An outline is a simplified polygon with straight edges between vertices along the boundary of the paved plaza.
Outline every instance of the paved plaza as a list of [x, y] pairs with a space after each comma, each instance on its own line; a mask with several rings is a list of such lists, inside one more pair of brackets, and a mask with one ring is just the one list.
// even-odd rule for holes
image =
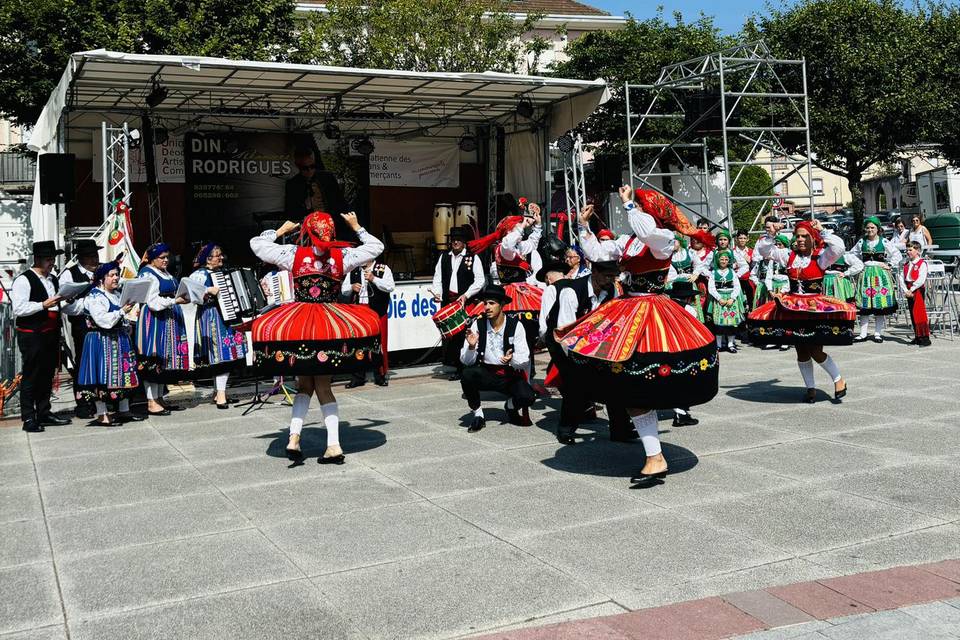
[[[338, 389], [346, 465], [318, 466], [325, 440], [315, 403], [304, 431], [305, 464], [292, 466], [283, 454], [289, 406], [268, 406], [244, 418], [206, 403], [174, 415], [110, 429], [73, 425], [27, 436], [15, 421], [0, 430], [0, 639], [74, 640], [302, 638], [437, 639], [496, 633], [810, 581], [819, 581], [892, 567], [960, 558], [960, 369], [960, 341], [936, 339], [931, 349], [916, 349], [901, 325], [884, 345], [869, 343], [830, 350], [849, 381], [849, 395], [837, 405], [822, 391], [816, 405], [799, 404], [800, 381], [793, 354], [749, 348], [722, 357], [720, 394], [709, 405], [693, 409], [701, 425], [674, 429], [664, 414], [659, 426], [672, 473], [662, 486], [632, 490], [629, 479], [642, 465], [642, 445], [610, 443], [600, 421], [580, 430], [581, 441], [567, 448], [554, 439], [557, 399], [537, 403], [530, 429], [501, 424], [502, 401], [485, 402], [488, 428], [476, 434], [466, 433], [466, 408], [458, 384], [426, 377], [395, 380], [389, 388]], [[833, 388], [822, 369], [815, 369], [821, 389]]]

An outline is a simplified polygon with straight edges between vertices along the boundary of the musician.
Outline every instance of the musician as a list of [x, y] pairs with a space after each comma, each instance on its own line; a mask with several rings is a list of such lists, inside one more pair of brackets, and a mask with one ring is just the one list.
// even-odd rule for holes
[[[66, 315], [70, 327], [73, 346], [74, 368], [73, 372], [74, 390], [76, 405], [75, 416], [82, 419], [94, 418], [95, 406], [86, 394], [79, 393], [77, 389], [77, 377], [83, 355], [83, 349], [85, 338], [89, 330], [83, 297], [78, 296], [74, 301], [63, 305], [62, 312]], [[94, 272], [99, 265], [99, 252], [102, 248], [94, 240], [82, 239], [75, 241], [73, 251], [78, 263], [60, 273], [59, 283], [91, 283]]]
[[349, 207], [344, 197], [340, 186], [334, 173], [325, 170], [322, 162], [313, 149], [308, 146], [300, 146], [294, 150], [294, 163], [299, 173], [285, 181], [285, 214], [292, 219], [301, 219], [312, 211], [326, 211], [333, 214], [337, 237], [353, 239], [353, 232], [342, 220], [338, 214], [346, 212]]
[[70, 424], [71, 420], [53, 416], [51, 408], [51, 398], [54, 376], [59, 364], [61, 320], [59, 306], [60, 298], [57, 294], [59, 283], [52, 270], [56, 257], [64, 253], [62, 249], [57, 249], [53, 241], [40, 241], [33, 243], [33, 265], [13, 280], [11, 294], [12, 310], [14, 315], [18, 346], [22, 357], [21, 406], [22, 430], [29, 432], [43, 432], [45, 426]]
[[142, 258], [138, 277], [151, 281], [151, 287], [146, 304], [141, 307], [141, 312], [136, 331], [136, 342], [140, 372], [146, 393], [148, 414], [152, 416], [164, 416], [183, 409], [179, 406], [167, 404], [163, 398], [166, 382], [174, 382], [186, 377], [190, 369], [186, 329], [181, 306], [189, 301], [183, 297], [176, 297], [179, 281], [167, 271], [170, 260], [170, 248], [166, 243], [160, 242], [149, 246]]
[[474, 321], [467, 333], [460, 357], [465, 366], [461, 382], [462, 389], [474, 416], [467, 432], [477, 432], [485, 427], [485, 420], [480, 401], [480, 391], [495, 391], [509, 396], [504, 407], [511, 423], [520, 426], [531, 426], [528, 409], [534, 400], [534, 391], [526, 379], [530, 357], [524, 325], [515, 317], [507, 317], [502, 308], [512, 301], [502, 286], [490, 284], [479, 294], [485, 305], [484, 316]]
[[247, 348], [244, 332], [235, 331], [225, 323], [218, 303], [219, 289], [214, 283], [212, 272], [222, 268], [224, 259], [222, 247], [214, 242], [209, 242], [201, 246], [193, 262], [195, 271], [190, 275], [190, 279], [206, 287], [204, 302], [198, 306], [195, 320], [194, 363], [198, 369], [200, 377], [213, 376], [215, 391], [214, 402], [219, 410], [228, 410], [226, 391], [230, 370], [242, 365], [246, 358]]
[[[462, 304], [482, 290], [486, 282], [481, 260], [468, 249], [466, 243], [471, 238], [464, 227], [454, 227], [449, 233], [449, 242], [450, 250], [441, 255], [435, 267], [432, 289], [435, 301], [445, 306], [457, 302]], [[448, 379], [452, 381], [460, 379], [463, 367], [459, 357], [465, 334], [461, 332], [443, 341], [443, 363], [456, 369]]]
[[[396, 288], [392, 271], [388, 265], [373, 259], [350, 272], [349, 278], [345, 278], [341, 287], [341, 292], [351, 303], [366, 305], [378, 313], [380, 321], [380, 329], [382, 360], [379, 367], [374, 370], [374, 383], [379, 386], [387, 387], [388, 357], [388, 318], [387, 314], [390, 302], [390, 294]], [[362, 371], [356, 371], [351, 376], [351, 380], [347, 383], [346, 388], [353, 388], [364, 385], [366, 381], [366, 374]]]

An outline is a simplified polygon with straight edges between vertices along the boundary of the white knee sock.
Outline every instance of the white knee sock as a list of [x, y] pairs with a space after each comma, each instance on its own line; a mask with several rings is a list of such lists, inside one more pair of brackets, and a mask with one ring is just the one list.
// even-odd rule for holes
[[658, 434], [657, 414], [653, 411], [649, 411], [645, 413], [631, 418], [635, 428], [639, 435], [644, 448], [645, 452], [648, 457], [660, 454], [661, 450], [660, 440]]
[[798, 365], [804, 382], [807, 389], [811, 389], [815, 387], [815, 380], [812, 360], [806, 360], [804, 361], [798, 361]]
[[868, 333], [869, 316], [862, 316], [860, 322], [860, 338], [866, 338]]
[[874, 335], [877, 336], [881, 335], [885, 327], [885, 322], [886, 318], [883, 316], [876, 316], [875, 321], [875, 331]]
[[218, 375], [214, 377], [215, 384], [215, 388], [217, 392], [225, 392], [227, 387], [228, 377], [229, 379], [229, 373], [226, 373]]
[[149, 382], [145, 382], [145, 390], [146, 396], [148, 400], [157, 401], [161, 398], [162, 387], [159, 383]]
[[688, 412], [685, 409], [681, 408], [674, 408], [673, 411], [678, 415], [687, 415]]
[[105, 402], [98, 400], [95, 403], [95, 409], [98, 416], [106, 415], [108, 412]]
[[736, 338], [733, 334], [727, 337], [728, 344], [728, 347], [736, 347]]
[[308, 412], [311, 399], [311, 395], [307, 394], [299, 393], [295, 395], [292, 410], [292, 415], [290, 425], [290, 435], [295, 434], [299, 435], [301, 433], [304, 420]]
[[511, 397], [507, 399], [506, 404], [507, 409], [511, 409], [511, 411], [514, 407], [513, 400], [513, 398]]
[[123, 399], [119, 401], [118, 408], [119, 411], [124, 413], [129, 412], [129, 399]]
[[324, 422], [327, 432], [327, 447], [329, 447], [340, 444], [339, 439], [339, 425], [338, 406], [336, 401], [321, 405], [321, 409], [324, 417]]
[[829, 355], [825, 360], [819, 363], [822, 368], [829, 374], [834, 383], [838, 382], [841, 378], [841, 374], [839, 368]]
[[474, 410], [474, 413], [475, 417], [484, 418], [483, 408], [478, 408]]
[[723, 346], [724, 336], [722, 335], [717, 335], [716, 338], [716, 343], [718, 348], [722, 348]]

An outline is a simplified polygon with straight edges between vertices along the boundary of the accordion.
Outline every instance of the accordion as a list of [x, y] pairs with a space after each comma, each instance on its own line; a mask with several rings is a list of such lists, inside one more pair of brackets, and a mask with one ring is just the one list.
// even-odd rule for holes
[[218, 287], [219, 291], [217, 298], [219, 310], [223, 319], [226, 324], [238, 324], [242, 322], [244, 317], [253, 317], [265, 304], [265, 298], [259, 286], [259, 282], [253, 269], [247, 268], [238, 268], [234, 269], [222, 269], [210, 272], [213, 285]]
[[291, 302], [295, 300], [292, 273], [293, 272], [282, 270], [265, 275], [261, 281], [263, 285], [263, 290], [266, 296], [266, 303], [271, 306], [277, 306], [284, 303]]

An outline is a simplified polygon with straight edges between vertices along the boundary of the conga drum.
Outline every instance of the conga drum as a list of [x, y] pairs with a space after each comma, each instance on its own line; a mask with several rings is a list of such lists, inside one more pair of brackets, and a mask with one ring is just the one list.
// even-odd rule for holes
[[465, 330], [473, 319], [477, 317], [483, 312], [484, 306], [482, 302], [466, 305], [459, 301], [454, 301], [443, 307], [434, 314], [432, 318], [444, 340], [456, 335]]
[[454, 226], [462, 226], [467, 225], [476, 226], [478, 210], [475, 202], [462, 201], [457, 203], [454, 215]]
[[438, 248], [446, 248], [447, 242], [447, 237], [453, 225], [454, 213], [453, 206], [449, 203], [438, 203], [434, 205], [433, 228], [434, 242]]

